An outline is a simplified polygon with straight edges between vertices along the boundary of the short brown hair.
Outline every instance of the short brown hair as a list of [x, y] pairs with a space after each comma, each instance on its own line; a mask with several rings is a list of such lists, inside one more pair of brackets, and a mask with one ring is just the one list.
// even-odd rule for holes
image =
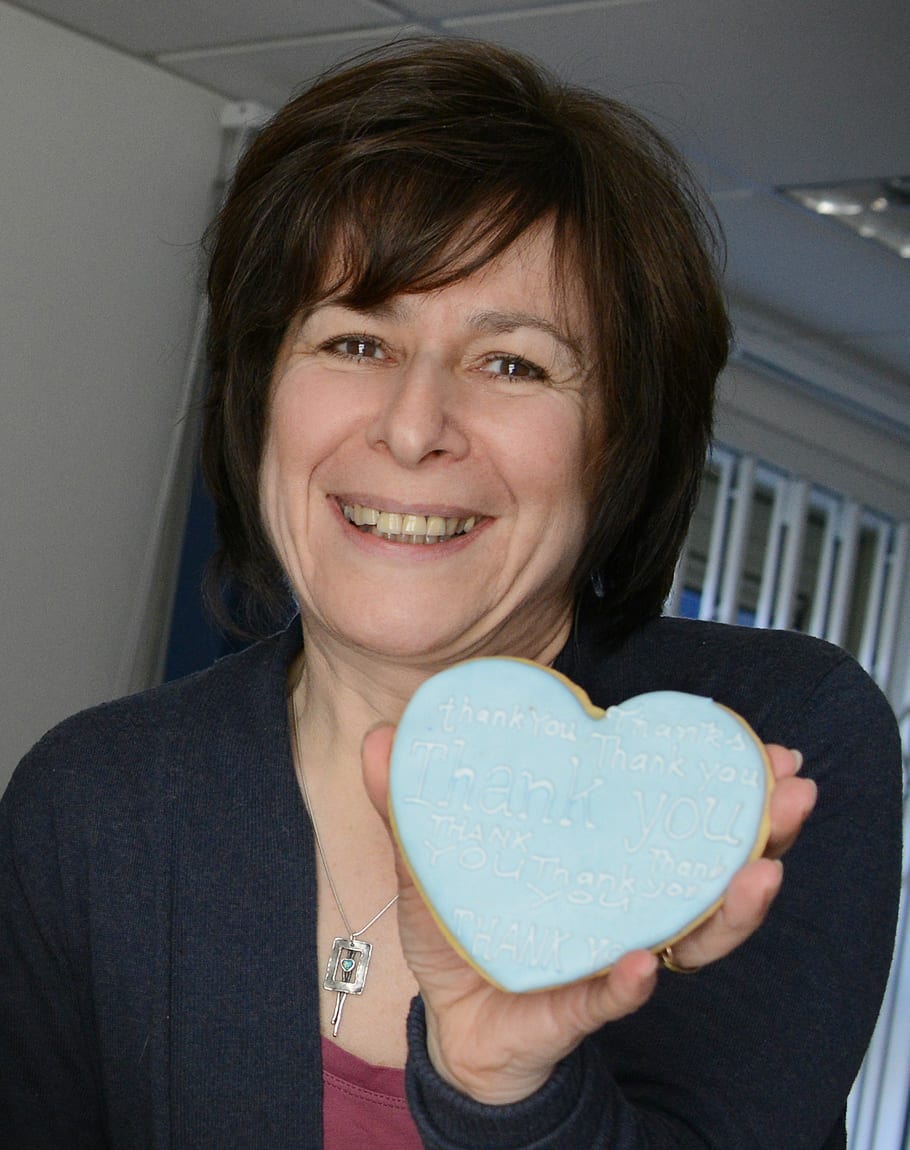
[[[730, 332], [713, 260], [714, 236], [686, 167], [660, 134], [624, 104], [563, 83], [520, 55], [492, 45], [462, 40], [409, 40], [372, 52], [328, 73], [287, 104], [262, 131], [241, 161], [221, 212], [210, 230], [210, 382], [204, 425], [203, 470], [215, 504], [221, 546], [211, 570], [215, 584], [230, 583], [244, 626], [260, 633], [286, 615], [293, 599], [260, 517], [258, 483], [274, 361], [291, 318], [342, 288], [345, 303], [368, 307], [400, 293], [436, 289], [473, 272], [545, 217], [554, 222], [556, 259], [581, 276], [594, 326], [595, 384], [601, 389], [605, 428], [594, 470], [589, 533], [574, 574], [572, 592], [579, 603], [594, 572], [604, 594], [595, 602], [604, 635], [619, 635], [662, 608], [695, 502], [711, 431], [715, 380], [726, 359]], [[329, 286], [325, 277], [342, 247], [342, 279]]]

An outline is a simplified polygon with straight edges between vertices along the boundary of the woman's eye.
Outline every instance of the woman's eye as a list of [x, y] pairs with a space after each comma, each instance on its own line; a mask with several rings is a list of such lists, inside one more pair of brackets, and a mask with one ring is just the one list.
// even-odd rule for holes
[[492, 374], [519, 379], [542, 380], [546, 378], [546, 371], [529, 361], [520, 357], [508, 355], [496, 355], [489, 358], [486, 362], [487, 368]]
[[350, 335], [327, 342], [326, 347], [333, 353], [340, 356], [361, 360], [382, 359], [387, 358], [380, 342], [367, 336], [355, 335]]

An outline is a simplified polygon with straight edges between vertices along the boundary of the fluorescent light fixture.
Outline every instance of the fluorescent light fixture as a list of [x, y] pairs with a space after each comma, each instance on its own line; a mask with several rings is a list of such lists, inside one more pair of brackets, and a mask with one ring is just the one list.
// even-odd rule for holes
[[858, 180], [826, 185], [810, 185], [783, 187], [779, 190], [809, 210], [828, 217], [850, 229], [862, 237], [885, 246], [903, 258], [910, 259], [910, 175], [885, 178]]

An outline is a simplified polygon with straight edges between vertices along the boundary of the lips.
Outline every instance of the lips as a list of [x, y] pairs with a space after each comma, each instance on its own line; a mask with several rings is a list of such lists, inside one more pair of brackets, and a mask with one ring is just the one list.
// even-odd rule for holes
[[455, 517], [432, 514], [428, 515], [415, 512], [394, 512], [354, 503], [341, 505], [344, 517], [363, 532], [372, 534], [390, 541], [411, 544], [436, 544], [470, 532], [483, 517], [477, 514], [464, 517]]

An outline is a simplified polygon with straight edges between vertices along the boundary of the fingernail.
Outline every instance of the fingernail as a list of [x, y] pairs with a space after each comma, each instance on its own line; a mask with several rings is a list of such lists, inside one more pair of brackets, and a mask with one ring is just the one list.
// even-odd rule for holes
[[794, 759], [796, 764], [795, 771], [794, 773], [798, 773], [802, 768], [804, 761], [802, 751], [791, 747], [790, 752]]

